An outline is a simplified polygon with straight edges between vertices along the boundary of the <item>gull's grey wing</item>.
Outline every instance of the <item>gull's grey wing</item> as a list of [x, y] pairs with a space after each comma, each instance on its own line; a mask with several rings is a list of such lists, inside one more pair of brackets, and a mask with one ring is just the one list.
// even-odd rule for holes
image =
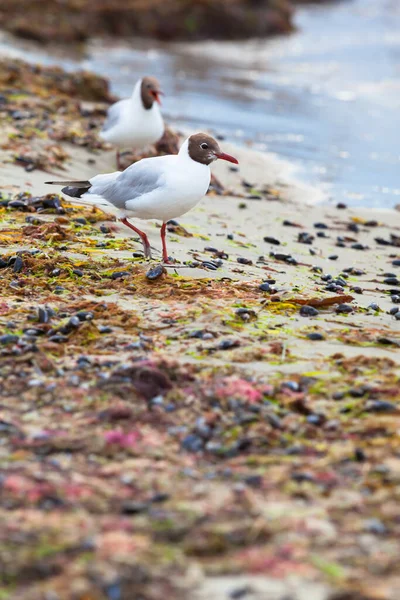
[[126, 209], [126, 203], [151, 192], [163, 186], [165, 182], [165, 172], [160, 163], [161, 158], [150, 158], [148, 159], [143, 159], [132, 165], [120, 174], [114, 173], [106, 175], [100, 175], [95, 177], [90, 180], [92, 186], [89, 191], [90, 194], [94, 194], [100, 196], [119, 209]]
[[113, 128], [117, 123], [120, 117], [122, 110], [122, 106], [125, 100], [121, 100], [110, 106], [107, 112], [107, 116], [102, 128], [101, 132], [105, 132]]

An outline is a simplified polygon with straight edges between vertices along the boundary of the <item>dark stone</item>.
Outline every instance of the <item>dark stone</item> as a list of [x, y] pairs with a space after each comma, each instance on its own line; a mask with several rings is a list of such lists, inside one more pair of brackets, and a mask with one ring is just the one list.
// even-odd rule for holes
[[328, 229], [328, 227], [325, 223], [319, 222], [315, 223], [314, 224], [314, 228], [319, 229]]
[[397, 277], [387, 277], [383, 282], [384, 284], [394, 286], [400, 286], [400, 282], [398, 278], [397, 280]]
[[224, 340], [218, 345], [218, 349], [221, 350], [228, 350], [240, 346], [240, 342], [237, 340]]
[[19, 338], [17, 335], [11, 334], [5, 334], [0, 336], [0, 344], [2, 345], [6, 345], [13, 344], [17, 342], [18, 342]]
[[132, 501], [124, 501], [121, 507], [121, 513], [124, 514], [130, 515], [134, 514], [138, 514], [146, 512], [149, 508], [150, 504], [148, 502]]
[[313, 332], [314, 333], [309, 333], [307, 336], [307, 338], [313, 341], [320, 341], [325, 339], [325, 338], [321, 333]]
[[353, 308], [351, 305], [343, 303], [344, 304], [339, 304], [336, 308], [336, 312], [339, 313], [349, 313], [353, 312]]
[[17, 273], [21, 271], [23, 267], [23, 261], [21, 257], [19, 256], [17, 256], [14, 262], [13, 268], [13, 272]]
[[280, 241], [273, 237], [266, 236], [265, 238], [264, 236], [264, 241], [271, 244], [276, 245], [280, 245], [281, 242]]
[[365, 410], [369, 412], [383, 412], [388, 413], [397, 412], [397, 406], [391, 402], [378, 400], [368, 400], [365, 406]]
[[336, 260], [338, 259], [338, 255], [331, 255], [327, 258], [330, 260]]
[[126, 277], [130, 275], [130, 272], [124, 271], [118, 271], [120, 272], [116, 272], [112, 273], [111, 278], [112, 279], [114, 280]]
[[392, 261], [392, 265], [397, 267], [400, 266], [400, 259], [396, 259]]
[[183, 449], [189, 452], [195, 453], [199, 452], [203, 449], [204, 441], [200, 436], [194, 434], [190, 434], [184, 438], [181, 444]]
[[82, 270], [78, 269], [73, 269], [73, 273], [79, 277], [81, 277], [85, 274], [84, 273]]
[[113, 329], [109, 326], [103, 325], [99, 325], [98, 327], [98, 331], [102, 334], [112, 333]]
[[307, 317], [316, 316], [319, 314], [319, 311], [314, 307], [307, 305], [302, 305], [299, 312], [301, 316]]
[[149, 269], [146, 274], [146, 278], [150, 280], [155, 280], [162, 276], [165, 272], [165, 268], [160, 264], [156, 265], [156, 266]]
[[267, 292], [271, 292], [272, 290], [270, 284], [266, 282], [265, 282], [261, 284], [260, 283], [259, 289], [260, 291]]
[[247, 265], [251, 265], [253, 264], [252, 260], [246, 258], [240, 257], [238, 257], [237, 260], [238, 263]]
[[368, 308], [377, 312], [379, 312], [381, 310], [378, 304], [373, 302], [374, 303], [371, 303], [368, 307]]

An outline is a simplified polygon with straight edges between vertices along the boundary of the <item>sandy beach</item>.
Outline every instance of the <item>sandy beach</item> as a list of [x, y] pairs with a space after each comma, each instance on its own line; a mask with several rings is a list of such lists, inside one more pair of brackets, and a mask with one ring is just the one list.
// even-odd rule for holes
[[[54, 110], [54, 88], [36, 96], [25, 80], [2, 83], [0, 158], [0, 282], [1, 430], [4, 441], [0, 448], [4, 501], [0, 510], [1, 535], [0, 560], [5, 574], [5, 598], [32, 600], [43, 598], [133, 598], [130, 594], [156, 600], [164, 596], [202, 600], [240, 598], [277, 600], [288, 594], [295, 600], [397, 599], [400, 589], [397, 561], [400, 550], [398, 503], [400, 464], [398, 452], [399, 408], [399, 322], [393, 312], [400, 302], [400, 211], [351, 208], [324, 201], [321, 192], [299, 183], [289, 166], [272, 156], [220, 141], [223, 149], [239, 158], [239, 170], [221, 162], [212, 170], [224, 187], [223, 195], [211, 191], [195, 209], [168, 227], [169, 252], [177, 262], [152, 281], [146, 275], [160, 260], [159, 223], [142, 224], [155, 251], [151, 264], [141, 258], [141, 245], [126, 228], [106, 220], [100, 212], [43, 197], [58, 191], [43, 184], [48, 179], [85, 179], [114, 169], [114, 152], [89, 140], [85, 146], [47, 137], [61, 119], [63, 128], [85, 108], [84, 122], [95, 137], [108, 102], [103, 98], [66, 100], [58, 89], [60, 110]], [[59, 157], [52, 163], [27, 171], [19, 159], [22, 143], [28, 156]], [[42, 119], [46, 110], [53, 122], [38, 132], [36, 119]], [[6, 559], [11, 546], [15, 557], [11, 565]]]

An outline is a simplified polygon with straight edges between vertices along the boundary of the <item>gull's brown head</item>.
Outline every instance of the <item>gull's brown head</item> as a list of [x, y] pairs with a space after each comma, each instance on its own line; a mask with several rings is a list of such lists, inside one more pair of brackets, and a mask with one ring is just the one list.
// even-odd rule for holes
[[230, 155], [223, 153], [220, 148], [219, 145], [215, 139], [208, 135], [203, 133], [198, 133], [189, 137], [188, 144], [188, 152], [191, 159], [197, 162], [205, 165], [209, 165], [216, 160], [219, 159], [225, 160], [233, 163], [238, 164], [237, 159]]
[[160, 83], [158, 81], [155, 77], [145, 76], [147, 77], [143, 77], [141, 85], [141, 97], [143, 105], [145, 109], [149, 109], [153, 106], [154, 102], [156, 102], [161, 105], [160, 97], [163, 93], [160, 87]]

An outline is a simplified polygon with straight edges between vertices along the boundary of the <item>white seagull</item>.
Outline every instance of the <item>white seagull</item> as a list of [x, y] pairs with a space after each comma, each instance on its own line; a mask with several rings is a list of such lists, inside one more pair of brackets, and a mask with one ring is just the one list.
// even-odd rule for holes
[[158, 80], [153, 77], [144, 77], [136, 83], [131, 97], [117, 102], [108, 109], [107, 118], [100, 133], [101, 138], [117, 147], [117, 168], [120, 169], [120, 149], [130, 147], [137, 150], [144, 148], [155, 143], [162, 137], [165, 128], [159, 105], [161, 105], [160, 97], [162, 93]]
[[120, 221], [139, 235], [142, 241], [146, 258], [151, 258], [150, 244], [146, 234], [129, 222], [128, 218], [151, 219], [162, 220], [161, 235], [163, 262], [169, 262], [165, 239], [167, 222], [184, 214], [193, 208], [207, 192], [211, 177], [210, 164], [219, 158], [237, 164], [237, 159], [222, 152], [216, 140], [203, 132], [189, 136], [182, 145], [178, 154], [143, 159], [133, 164], [124, 171], [97, 175], [87, 181], [54, 181], [45, 183], [68, 186], [62, 189], [63, 193], [79, 204], [87, 204], [96, 206], [107, 213], [116, 214]]

